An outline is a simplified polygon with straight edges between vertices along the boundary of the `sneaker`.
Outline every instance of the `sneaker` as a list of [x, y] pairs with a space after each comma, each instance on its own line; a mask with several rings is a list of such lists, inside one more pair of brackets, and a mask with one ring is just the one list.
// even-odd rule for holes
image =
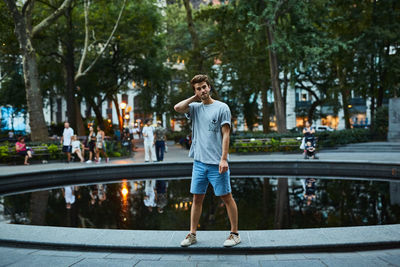
[[89, 161], [87, 161], [85, 162], [89, 164], [93, 162], [91, 160], [87, 160]]
[[183, 247], [187, 247], [191, 245], [196, 243], [197, 242], [196, 235], [195, 235], [191, 233], [189, 233], [186, 237], [181, 243], [182, 248]]
[[231, 234], [230, 234], [228, 238], [225, 241], [223, 245], [226, 247], [232, 247], [240, 243], [241, 242], [240, 237], [239, 235]]

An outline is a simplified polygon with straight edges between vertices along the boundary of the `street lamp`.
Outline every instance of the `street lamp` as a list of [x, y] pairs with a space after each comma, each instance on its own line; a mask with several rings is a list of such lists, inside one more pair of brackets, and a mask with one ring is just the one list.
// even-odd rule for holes
[[120, 104], [120, 108], [123, 110], [125, 110], [127, 104], [125, 102], [121, 102]]

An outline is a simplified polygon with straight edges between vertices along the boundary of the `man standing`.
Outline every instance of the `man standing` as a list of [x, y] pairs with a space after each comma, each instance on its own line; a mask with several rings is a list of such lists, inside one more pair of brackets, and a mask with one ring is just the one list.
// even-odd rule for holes
[[163, 161], [165, 148], [166, 134], [166, 129], [162, 127], [162, 125], [161, 121], [157, 121], [157, 126], [155, 130], [155, 144], [157, 161]]
[[238, 232], [238, 213], [236, 203], [231, 194], [230, 177], [230, 173], [228, 165], [228, 154], [230, 133], [231, 117], [230, 109], [225, 103], [212, 99], [210, 93], [211, 89], [209, 80], [206, 75], [195, 75], [190, 83], [194, 91], [194, 96], [182, 101], [175, 105], [174, 110], [180, 113], [186, 113], [186, 116], [192, 120], [192, 144], [190, 149], [189, 156], [194, 158], [191, 186], [190, 192], [193, 194], [193, 203], [191, 208], [190, 227], [190, 232], [181, 243], [181, 246], [189, 246], [197, 242], [196, 235], [197, 227], [202, 210], [202, 205], [209, 182], [213, 187], [216, 196], [220, 196], [226, 207], [231, 226], [231, 231], [229, 237], [224, 241], [224, 246], [229, 247], [235, 246], [241, 242]]
[[61, 138], [61, 144], [63, 145], [62, 152], [66, 153], [67, 154], [68, 162], [69, 163], [71, 159], [72, 146], [71, 145], [72, 140], [71, 139], [74, 134], [74, 133], [73, 129], [69, 127], [69, 123], [65, 121], [64, 126], [65, 127], [63, 133], [63, 134]]
[[146, 123], [146, 124], [143, 129], [144, 144], [145, 156], [145, 162], [149, 162], [151, 155], [151, 159], [153, 162], [157, 160], [156, 158], [155, 151], [154, 132], [154, 128], [151, 124], [151, 120], [147, 118]]

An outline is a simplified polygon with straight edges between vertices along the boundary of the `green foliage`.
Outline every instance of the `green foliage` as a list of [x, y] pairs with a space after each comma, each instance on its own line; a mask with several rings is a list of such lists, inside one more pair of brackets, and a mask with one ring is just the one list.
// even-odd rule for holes
[[57, 159], [59, 156], [61, 151], [59, 146], [58, 146], [54, 144], [49, 144], [47, 148], [50, 155], [50, 158], [53, 159]]
[[301, 140], [293, 139], [276, 139], [272, 138], [264, 139], [257, 139], [253, 138], [249, 140], [237, 139], [235, 140], [230, 147], [230, 151], [231, 153], [235, 152], [239, 153], [260, 152], [298, 152], [300, 144], [301, 144]]
[[318, 132], [315, 134], [318, 138], [318, 145], [321, 147], [333, 147], [346, 144], [363, 142], [367, 142], [372, 140], [371, 131], [368, 129], [361, 129], [355, 128], [357, 129], [348, 129], [337, 131], [327, 132], [329, 131], [322, 132]]
[[0, 146], [0, 160], [2, 160], [3, 161], [7, 156], [8, 158], [9, 152], [9, 148], [7, 144], [5, 145]]
[[376, 110], [373, 126], [372, 133], [374, 139], [382, 140], [386, 140], [388, 132], [388, 126], [389, 122], [388, 113], [388, 107], [384, 106]]

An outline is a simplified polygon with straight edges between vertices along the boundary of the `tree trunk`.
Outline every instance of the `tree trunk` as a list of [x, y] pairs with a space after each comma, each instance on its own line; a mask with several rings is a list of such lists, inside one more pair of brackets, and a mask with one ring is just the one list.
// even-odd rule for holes
[[[29, 123], [31, 130], [31, 141], [48, 141], [48, 132], [44, 117], [43, 110], [43, 102], [42, 95], [40, 89], [40, 83], [39, 79], [37, 62], [36, 57], [36, 53], [31, 43], [31, 39], [26, 33], [26, 29], [16, 29], [16, 32], [20, 33], [18, 37], [19, 42], [23, 52], [23, 68], [26, 93], [27, 104], [29, 117]], [[20, 24], [26, 25], [22, 21], [18, 23], [16, 21], [16, 27], [24, 27]]]
[[271, 202], [271, 189], [270, 182], [269, 178], [264, 178], [263, 181], [263, 221], [265, 226], [269, 225], [268, 224], [268, 220]]
[[282, 95], [280, 86], [279, 75], [279, 65], [278, 58], [276, 53], [271, 46], [274, 44], [274, 27], [267, 22], [266, 30], [267, 32], [267, 38], [269, 47], [268, 52], [269, 56], [270, 70], [272, 88], [274, 95], [274, 105], [277, 127], [278, 133], [283, 133], [287, 131], [286, 126], [286, 121], [284, 101]]
[[99, 107], [95, 102], [93, 98], [87, 97], [86, 100], [89, 105], [90, 105], [94, 112], [99, 125], [103, 127], [105, 127], [104, 121], [102, 116], [101, 111], [99, 108]]
[[342, 69], [340, 65], [337, 65], [337, 75], [339, 80], [339, 84], [340, 92], [342, 96], [342, 106], [344, 113], [345, 128], [350, 130], [351, 126], [350, 121], [349, 102], [349, 97], [350, 93], [349, 90], [346, 85], [344, 74], [345, 70]]
[[274, 225], [275, 229], [279, 229], [288, 228], [289, 226], [289, 205], [288, 184], [288, 180], [285, 178], [278, 178], [277, 194], [275, 212]]
[[268, 89], [264, 84], [261, 90], [262, 90], [262, 112], [263, 116], [262, 120], [263, 126], [263, 133], [268, 133], [269, 131], [270, 118], [269, 117], [269, 109], [267, 95], [267, 91]]
[[65, 96], [67, 104], [67, 114], [70, 125], [76, 132], [77, 129], [76, 113], [75, 96], [75, 84], [74, 77], [75, 73], [74, 68], [75, 68], [74, 63], [74, 42], [72, 30], [73, 25], [72, 24], [72, 8], [70, 5], [66, 10], [65, 14], [67, 21], [67, 31], [65, 43], [65, 54], [64, 58], [65, 58], [64, 62], [65, 74]]
[[[203, 68], [203, 58], [200, 52], [200, 44], [199, 40], [194, 24], [192, 15], [192, 11], [189, 0], [183, 0], [186, 12], [187, 23], [188, 25], [188, 30], [190, 34], [191, 38], [192, 46], [192, 54], [190, 59], [191, 63], [193, 65], [195, 73], [201, 73], [204, 71]], [[193, 61], [197, 61], [196, 63]]]
[[313, 122], [314, 116], [314, 115], [316, 108], [322, 104], [322, 101], [318, 99], [317, 100], [313, 102], [309, 110], [308, 115], [308, 120], [311, 124]]
[[122, 137], [123, 127], [123, 119], [120, 113], [118, 101], [116, 96], [111, 100], [113, 100], [117, 113], [118, 120], [120, 132]]
[[84, 123], [83, 120], [81, 112], [81, 104], [78, 98], [75, 98], [74, 101], [76, 112], [76, 120], [77, 126], [76, 131], [77, 129], [77, 134], [80, 136], [85, 136], [86, 134], [86, 128]]
[[45, 190], [46, 191], [33, 192], [31, 193], [30, 206], [31, 224], [34, 225], [45, 225], [45, 221], [47, 208], [48, 201], [49, 191]]

